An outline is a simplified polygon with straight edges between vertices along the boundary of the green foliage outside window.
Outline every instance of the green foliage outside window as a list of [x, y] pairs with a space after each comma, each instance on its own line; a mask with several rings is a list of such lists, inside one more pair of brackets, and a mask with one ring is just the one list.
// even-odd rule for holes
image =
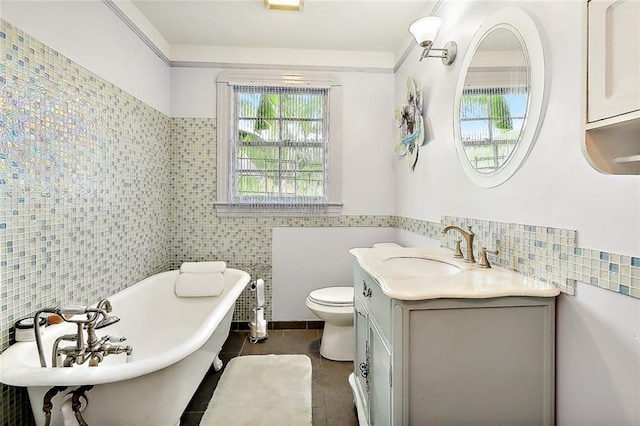
[[327, 90], [289, 90], [282, 88], [270, 88], [264, 89], [251, 87], [236, 93], [238, 141], [235, 154], [236, 197], [256, 197], [275, 202], [286, 202], [291, 199], [307, 199], [311, 202], [325, 198], [325, 178], [327, 138], [325, 102], [327, 97]]

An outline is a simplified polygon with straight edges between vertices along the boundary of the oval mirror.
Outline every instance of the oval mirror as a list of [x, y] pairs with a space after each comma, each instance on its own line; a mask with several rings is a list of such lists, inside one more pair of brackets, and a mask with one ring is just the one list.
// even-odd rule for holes
[[515, 8], [507, 8], [499, 11], [489, 17], [474, 35], [462, 64], [455, 95], [454, 114], [454, 129], [456, 149], [462, 167], [472, 181], [482, 187], [492, 187], [502, 184], [520, 167], [533, 145], [542, 121], [545, 92], [545, 66], [542, 45], [535, 23], [523, 10]]

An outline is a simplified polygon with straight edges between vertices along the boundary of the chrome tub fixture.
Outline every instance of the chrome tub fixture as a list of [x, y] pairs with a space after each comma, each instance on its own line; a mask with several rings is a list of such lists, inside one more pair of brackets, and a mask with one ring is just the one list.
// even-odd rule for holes
[[[95, 326], [95, 330], [103, 328], [120, 321], [119, 317], [108, 315], [108, 316], [99, 321]], [[112, 305], [108, 299], [102, 299], [97, 303], [96, 308], [105, 310], [104, 311], [108, 314], [112, 313]]]
[[[128, 357], [132, 355], [133, 348], [129, 346], [111, 344], [125, 341], [126, 337], [108, 336], [98, 337], [95, 332], [99, 325], [103, 327], [117, 322], [119, 318], [109, 316], [107, 312], [111, 312], [111, 305], [108, 300], [102, 299], [96, 308], [77, 305], [64, 307], [51, 307], [38, 310], [34, 316], [34, 329], [37, 348], [41, 367], [47, 367], [38, 322], [40, 315], [44, 313], [58, 314], [66, 322], [76, 323], [78, 333], [62, 335], [55, 340], [52, 351], [52, 367], [58, 367], [61, 361], [64, 367], [70, 367], [76, 364], [81, 365], [88, 361], [90, 366], [97, 366], [108, 355], [126, 353]], [[75, 342], [75, 345], [59, 348], [60, 343], [64, 341]], [[63, 361], [61, 356], [65, 356]]]

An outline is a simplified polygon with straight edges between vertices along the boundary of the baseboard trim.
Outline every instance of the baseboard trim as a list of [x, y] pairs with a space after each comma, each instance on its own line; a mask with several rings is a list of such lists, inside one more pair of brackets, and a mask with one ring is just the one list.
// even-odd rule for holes
[[[297, 330], [324, 329], [324, 321], [318, 320], [310, 320], [308, 321], [270, 321], [267, 326], [268, 330], [287, 330], [292, 329]], [[241, 331], [250, 330], [249, 323], [247, 322], [232, 322], [231, 326], [231, 330], [236, 331]]]

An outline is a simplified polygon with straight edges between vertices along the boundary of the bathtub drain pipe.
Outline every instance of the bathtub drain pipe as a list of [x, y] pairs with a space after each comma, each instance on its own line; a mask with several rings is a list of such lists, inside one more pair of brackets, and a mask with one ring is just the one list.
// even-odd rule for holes
[[[82, 412], [88, 404], [88, 399], [84, 392], [90, 391], [93, 387], [93, 385], [85, 385], [79, 387], [73, 391], [72, 400], [72, 409], [73, 411], [79, 426], [89, 426], [83, 418]], [[83, 409], [80, 399], [82, 397], [85, 401], [85, 406]]]
[[49, 426], [51, 421], [51, 413], [53, 406], [52, 400], [54, 396], [68, 387], [64, 386], [54, 386], [47, 391], [43, 399], [43, 411], [45, 414], [45, 426]]

